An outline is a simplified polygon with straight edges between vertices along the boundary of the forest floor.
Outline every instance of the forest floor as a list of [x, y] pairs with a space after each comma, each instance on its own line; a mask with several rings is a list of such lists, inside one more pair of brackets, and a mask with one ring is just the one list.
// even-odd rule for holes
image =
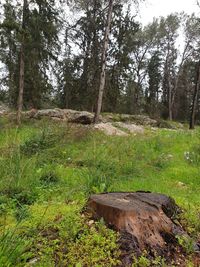
[[[19, 128], [4, 118], [0, 118], [0, 125], [0, 230], [0, 266], [39, 266], [43, 267], [60, 266], [73, 266], [80, 267], [115, 266], [120, 265], [120, 253], [117, 233], [107, 228], [102, 221], [96, 223], [84, 216], [83, 210], [90, 194], [115, 191], [135, 191], [140, 190], [164, 193], [174, 198], [183, 211], [180, 219], [183, 226], [194, 239], [198, 240], [200, 231], [200, 128], [193, 131], [185, 129], [180, 130], [154, 129], [146, 127], [143, 133], [125, 136], [108, 136], [87, 126], [76, 125], [46, 120], [28, 120]], [[148, 258], [147, 252], [137, 258], [133, 258], [132, 267], [159, 266], [180, 266], [185, 267], [200, 266], [190, 240], [178, 240], [183, 249], [184, 263], [178, 259], [166, 259], [158, 256], [153, 259]]]

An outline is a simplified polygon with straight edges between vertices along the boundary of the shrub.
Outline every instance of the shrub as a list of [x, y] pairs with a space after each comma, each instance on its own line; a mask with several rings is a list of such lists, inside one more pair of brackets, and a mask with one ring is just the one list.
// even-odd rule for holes
[[35, 136], [33, 136], [29, 139], [24, 142], [20, 147], [21, 152], [26, 155], [29, 156], [36, 154], [43, 150], [53, 146], [55, 143], [57, 138], [56, 134], [51, 131], [43, 130], [42, 132]]

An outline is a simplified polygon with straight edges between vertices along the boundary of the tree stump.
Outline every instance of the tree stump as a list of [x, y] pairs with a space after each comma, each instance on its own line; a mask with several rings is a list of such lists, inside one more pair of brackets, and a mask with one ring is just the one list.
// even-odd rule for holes
[[88, 202], [88, 210], [92, 215], [93, 218], [98, 219], [103, 218], [107, 225], [122, 233], [126, 232], [133, 237], [138, 247], [142, 250], [149, 248], [157, 250], [160, 249], [164, 249], [170, 239], [175, 239], [176, 235], [184, 232], [181, 227], [174, 222], [173, 219], [175, 215], [180, 212], [180, 208], [178, 207], [173, 199], [164, 195], [160, 194], [144, 192], [136, 192], [134, 193], [112, 193], [93, 195], [90, 198]]

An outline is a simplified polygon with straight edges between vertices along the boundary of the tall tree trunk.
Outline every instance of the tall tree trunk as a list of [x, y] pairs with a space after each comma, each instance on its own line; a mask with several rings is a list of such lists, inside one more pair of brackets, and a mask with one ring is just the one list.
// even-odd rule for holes
[[23, 3], [22, 28], [22, 38], [20, 52], [20, 66], [19, 83], [19, 88], [18, 99], [17, 116], [17, 124], [20, 125], [21, 123], [21, 114], [23, 105], [23, 101], [24, 83], [24, 61], [25, 55], [24, 57], [25, 43], [25, 29], [26, 25], [25, 24], [25, 20], [27, 9], [28, 4], [27, 0], [24, 0]]
[[191, 40], [188, 40], [186, 44], [183, 52], [181, 61], [179, 67], [179, 68], [175, 82], [175, 84], [172, 97], [172, 111], [175, 103], [175, 99], [178, 87], [179, 82], [183, 69], [183, 67], [184, 63], [188, 56], [187, 53], [188, 49], [190, 45]]
[[170, 87], [169, 94], [169, 104], [168, 102], [169, 110], [169, 120], [172, 121], [173, 119], [173, 112], [172, 97], [172, 90]]
[[172, 121], [173, 119], [173, 111], [172, 96], [172, 86], [171, 84], [169, 72], [168, 73], [168, 85], [169, 89], [167, 90], [169, 90], [168, 95], [168, 99], [169, 97], [168, 102], [169, 116], [169, 120]]
[[200, 86], [200, 62], [199, 60], [197, 71], [197, 78], [195, 88], [193, 101], [192, 106], [192, 108], [190, 120], [190, 129], [194, 129], [195, 123], [195, 117], [196, 109], [198, 101], [198, 97]]
[[114, 0], [109, 0], [109, 6], [107, 20], [105, 32], [104, 42], [103, 46], [102, 57], [102, 62], [100, 80], [99, 92], [97, 104], [97, 107], [94, 119], [94, 123], [98, 123], [99, 122], [99, 118], [102, 107], [103, 94], [104, 94], [105, 83], [106, 73], [105, 74], [106, 66], [106, 60], [107, 56], [106, 56], [108, 48], [109, 39], [111, 24], [112, 19], [112, 15]]

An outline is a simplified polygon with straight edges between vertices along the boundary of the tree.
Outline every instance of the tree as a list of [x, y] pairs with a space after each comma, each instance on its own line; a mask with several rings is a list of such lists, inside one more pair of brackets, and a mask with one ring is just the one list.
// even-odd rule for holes
[[194, 129], [195, 123], [195, 118], [196, 110], [198, 99], [199, 92], [200, 88], [200, 60], [197, 67], [197, 72], [196, 83], [194, 93], [193, 101], [192, 105], [192, 109], [190, 119], [190, 129]]
[[109, 0], [109, 6], [107, 18], [106, 24], [104, 41], [102, 53], [102, 62], [100, 80], [99, 93], [98, 97], [97, 106], [94, 119], [94, 122], [97, 123], [99, 122], [99, 118], [102, 106], [103, 95], [104, 91], [106, 74], [105, 72], [106, 66], [106, 54], [108, 49], [109, 35], [111, 24], [112, 19], [112, 15], [114, 0]]
[[148, 82], [147, 97], [148, 109], [147, 109], [149, 114], [154, 115], [159, 112], [158, 107], [159, 99], [160, 85], [162, 77], [161, 74], [161, 63], [160, 52], [156, 50], [150, 59], [150, 60], [147, 68], [149, 81]]
[[173, 108], [174, 96], [175, 92], [174, 88], [176, 72], [176, 70], [177, 50], [175, 46], [176, 40], [178, 36], [178, 31], [180, 24], [180, 20], [179, 16], [176, 12], [175, 14], [171, 14], [165, 18], [161, 18], [160, 25], [161, 35], [162, 33], [163, 37], [161, 41], [162, 52], [164, 56], [163, 78], [162, 86], [163, 94], [163, 102], [164, 104], [168, 110], [168, 116], [169, 120], [173, 120]]
[[18, 9], [12, 4], [10, 0], [7, 0], [2, 7], [3, 15], [2, 23], [0, 25], [0, 60], [4, 65], [4, 74], [1, 83], [5, 85], [8, 89], [7, 97], [10, 107], [14, 105], [16, 98], [16, 94], [18, 86], [16, 74], [18, 71], [18, 44], [19, 44], [18, 40], [19, 24], [18, 26], [19, 14]]
[[110, 42], [108, 53], [106, 77], [106, 81], [105, 88], [103, 110], [110, 112], [122, 112], [123, 109], [125, 113], [127, 108], [123, 105], [126, 98], [126, 93], [125, 89], [128, 81], [132, 75], [130, 66], [132, 65], [132, 59], [131, 55], [135, 48], [134, 37], [138, 30], [139, 26], [135, 21], [134, 17], [131, 15], [129, 6], [125, 13], [123, 4], [114, 5], [113, 13], [112, 28]]
[[28, 10], [28, 2], [29, 1], [25, 0], [23, 2], [23, 8], [22, 23], [21, 32], [22, 38], [21, 36], [20, 59], [20, 64], [19, 87], [18, 103], [17, 114], [17, 124], [20, 125], [21, 123], [21, 113], [23, 105], [23, 101], [24, 85], [24, 72], [25, 54], [25, 35], [26, 25], [26, 21]]
[[181, 13], [181, 23], [183, 26], [184, 41], [184, 45], [182, 53], [180, 56], [180, 61], [178, 65], [177, 63], [177, 68], [174, 85], [173, 91], [172, 102], [172, 109], [174, 112], [175, 104], [175, 99], [177, 95], [178, 92], [177, 92], [180, 81], [184, 67], [185, 62], [194, 58], [199, 41], [199, 23], [197, 18], [193, 14], [190, 16], [183, 13], [182, 15]]

